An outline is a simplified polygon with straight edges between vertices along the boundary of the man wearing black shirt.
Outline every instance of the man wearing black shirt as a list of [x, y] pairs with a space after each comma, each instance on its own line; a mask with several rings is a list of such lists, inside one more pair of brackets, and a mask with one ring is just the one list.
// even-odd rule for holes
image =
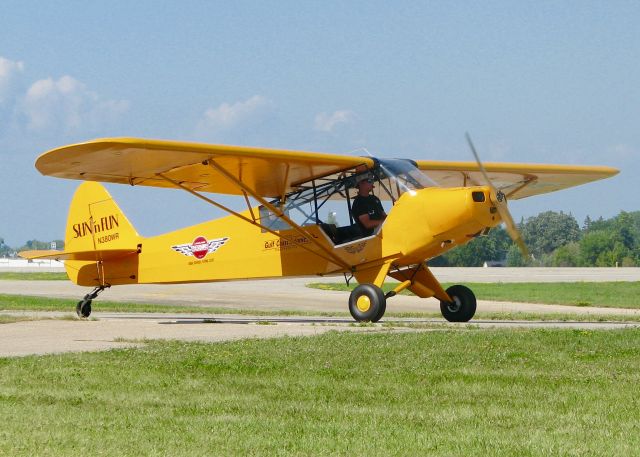
[[357, 224], [362, 228], [364, 236], [372, 235], [375, 228], [382, 224], [387, 215], [384, 210], [380, 201], [375, 195], [369, 194], [374, 187], [373, 180], [367, 177], [363, 177], [357, 184], [358, 191], [358, 195], [354, 198], [351, 212]]

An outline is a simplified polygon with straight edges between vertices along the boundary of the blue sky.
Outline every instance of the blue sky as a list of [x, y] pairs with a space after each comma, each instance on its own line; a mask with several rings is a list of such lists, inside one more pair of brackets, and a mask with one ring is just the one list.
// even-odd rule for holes
[[[345, 153], [365, 146], [374, 155], [423, 159], [472, 160], [463, 133], [469, 130], [484, 161], [610, 165], [623, 170], [618, 177], [570, 190], [511, 203], [516, 220], [550, 209], [572, 212], [581, 224], [586, 215], [607, 217], [639, 209], [640, 135], [640, 3], [572, 1], [399, 2], [289, 1], [267, 2], [45, 1], [3, 1], [0, 25], [0, 237], [13, 246], [35, 238], [45, 240], [63, 237], [67, 207], [77, 183], [40, 176], [32, 164], [43, 151], [65, 144], [107, 136], [136, 136]], [[220, 212], [178, 191], [107, 186], [142, 235], [152, 235], [219, 216]]]

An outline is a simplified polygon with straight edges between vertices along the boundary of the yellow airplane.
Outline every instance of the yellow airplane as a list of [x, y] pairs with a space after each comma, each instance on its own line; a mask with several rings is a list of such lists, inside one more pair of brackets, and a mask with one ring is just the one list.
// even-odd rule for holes
[[[66, 146], [49, 151], [37, 158], [36, 167], [43, 175], [87, 181], [79, 186], [69, 207], [64, 251], [26, 251], [19, 254], [27, 259], [48, 258], [64, 260], [68, 277], [77, 285], [95, 287], [75, 307], [80, 318], [90, 316], [92, 300], [107, 287], [126, 284], [203, 282], [276, 277], [344, 274], [347, 283], [354, 277], [359, 284], [350, 295], [348, 307], [355, 321], [379, 321], [385, 313], [387, 299], [407, 288], [419, 297], [440, 299], [442, 315], [449, 321], [467, 322], [476, 311], [476, 298], [469, 288], [456, 284], [445, 291], [428, 267], [428, 260], [467, 242], [504, 222], [510, 235], [526, 255], [526, 248], [507, 209], [507, 199], [518, 199], [571, 187], [615, 175], [619, 171], [611, 167], [496, 163], [427, 161], [345, 156], [321, 153], [129, 138], [107, 138]], [[141, 237], [100, 182], [180, 189], [224, 211], [228, 216], [154, 237]], [[350, 221], [342, 227], [320, 220], [320, 209], [341, 204]], [[248, 207], [238, 212], [216, 200], [214, 195], [234, 195], [242, 198]], [[399, 281], [394, 290], [386, 294], [380, 289], [388, 276]], [[478, 158], [469, 137], [469, 146]], [[377, 198], [368, 196], [372, 189]]]

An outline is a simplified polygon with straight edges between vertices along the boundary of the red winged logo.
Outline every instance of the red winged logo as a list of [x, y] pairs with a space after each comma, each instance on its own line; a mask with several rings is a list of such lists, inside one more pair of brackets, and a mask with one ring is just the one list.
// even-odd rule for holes
[[171, 246], [172, 249], [186, 256], [193, 256], [199, 259], [205, 258], [207, 254], [214, 252], [226, 243], [230, 239], [227, 237], [220, 238], [208, 241], [205, 237], [199, 236], [191, 243], [189, 243]]

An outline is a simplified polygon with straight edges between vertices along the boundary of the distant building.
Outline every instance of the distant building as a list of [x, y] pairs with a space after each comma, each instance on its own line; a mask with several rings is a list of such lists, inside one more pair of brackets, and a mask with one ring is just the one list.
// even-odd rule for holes
[[490, 267], [505, 267], [506, 265], [506, 260], [500, 260], [498, 261], [486, 261], [483, 263], [483, 267], [485, 268]]
[[0, 258], [0, 268], [4, 268], [15, 269], [13, 268], [22, 269], [24, 268], [29, 269], [45, 268], [48, 269], [54, 268], [55, 269], [64, 269], [64, 264], [63, 262], [50, 259], [44, 259], [30, 260], [19, 258]]

